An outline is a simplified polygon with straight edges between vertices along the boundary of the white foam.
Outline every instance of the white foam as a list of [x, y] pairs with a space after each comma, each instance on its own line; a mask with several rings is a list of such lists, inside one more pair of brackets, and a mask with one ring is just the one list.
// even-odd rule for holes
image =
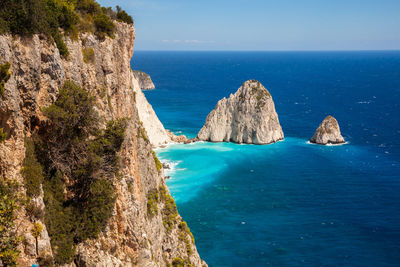
[[[337, 144], [333, 144], [329, 143], [324, 146], [340, 146], [349, 144], [350, 143], [346, 141], [343, 143]], [[309, 141], [306, 141], [306, 143], [312, 145], [316, 145], [320, 146], [322, 144], [313, 143]]]

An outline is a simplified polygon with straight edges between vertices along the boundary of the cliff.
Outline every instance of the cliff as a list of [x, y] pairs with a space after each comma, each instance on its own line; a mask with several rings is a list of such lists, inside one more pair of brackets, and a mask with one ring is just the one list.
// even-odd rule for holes
[[343, 136], [341, 134], [340, 128], [338, 123], [336, 119], [332, 116], [328, 115], [321, 123], [317, 129], [313, 136], [310, 140], [310, 142], [318, 144], [326, 145], [329, 144], [340, 144], [345, 143]]
[[148, 90], [155, 89], [155, 86], [149, 74], [146, 73], [141, 71], [134, 70], [133, 72], [135, 77], [138, 81], [139, 83], [139, 87], [143, 90]]
[[231, 94], [228, 99], [224, 98], [218, 102], [216, 106], [207, 117], [205, 124], [198, 134], [197, 138], [204, 141], [219, 142], [229, 142], [253, 144], [269, 144], [283, 139], [284, 137], [275, 108], [274, 103], [270, 94], [260, 82], [253, 80], [248, 80], [240, 87], [235, 94]]
[[[104, 130], [108, 121], [126, 118], [127, 124], [118, 157], [121, 166], [118, 174], [112, 180], [115, 196], [115, 202], [112, 207], [112, 213], [103, 229], [96, 237], [82, 240], [74, 240], [73, 261], [63, 266], [170, 266], [179, 263], [192, 264], [197, 267], [206, 265], [199, 257], [190, 231], [177, 212], [175, 204], [166, 188], [163, 169], [152, 151], [152, 146], [147, 135], [152, 135], [154, 130], [148, 126], [150, 119], [155, 120], [156, 116], [142, 94], [130, 66], [135, 36], [134, 27], [127, 24], [115, 22], [116, 27], [113, 39], [106, 37], [102, 42], [92, 34], [81, 33], [76, 41], [67, 37], [63, 38], [69, 50], [69, 58], [62, 57], [55, 44], [44, 35], [23, 36], [0, 35], [0, 64], [9, 61], [11, 75], [4, 84], [4, 92], [0, 101], [0, 125], [7, 137], [0, 144], [0, 177], [18, 183], [20, 193], [23, 199], [29, 199], [26, 194], [26, 182], [23, 175], [24, 160], [29, 153], [25, 140], [45, 130], [48, 120], [42, 110], [55, 102], [64, 83], [70, 81], [80, 86], [95, 98], [95, 109], [100, 119], [100, 127]], [[46, 213], [45, 188], [39, 183], [39, 193], [29, 201], [35, 205], [37, 215], [44, 212], [44, 217], [38, 216], [32, 220], [25, 202], [21, 202], [16, 212], [15, 229], [15, 236], [22, 236], [24, 241], [18, 243], [19, 256], [17, 261], [20, 266], [29, 266], [41, 258], [50, 263], [60, 252], [61, 248], [51, 243], [58, 241], [50, 236], [48, 218], [54, 214]], [[149, 119], [142, 114], [150, 112]], [[87, 51], [92, 51], [91, 56], [87, 57]], [[63, 197], [74, 197], [69, 194]]]

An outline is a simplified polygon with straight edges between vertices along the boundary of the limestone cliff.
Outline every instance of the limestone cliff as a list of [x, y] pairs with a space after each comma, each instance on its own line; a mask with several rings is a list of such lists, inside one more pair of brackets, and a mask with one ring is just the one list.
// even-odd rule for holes
[[345, 143], [343, 136], [341, 134], [340, 128], [338, 123], [336, 119], [333, 117], [329, 115], [323, 120], [310, 140], [310, 142], [318, 144], [326, 145], [329, 144], [340, 144]]
[[133, 89], [136, 95], [136, 104], [138, 111], [138, 115], [140, 120], [147, 132], [147, 135], [151, 144], [155, 147], [157, 147], [168, 143], [172, 141], [171, 140], [166, 130], [163, 125], [158, 118], [152, 107], [146, 99], [144, 94], [141, 89], [140, 84], [136, 76], [132, 75], [132, 81]]
[[[178, 214], [173, 221], [166, 221], [163, 211], [172, 203], [169, 192], [165, 190], [164, 174], [152, 152], [152, 147], [146, 134], [147, 118], [138, 114], [138, 108], [149, 104], [138, 90], [138, 85], [131, 70], [130, 65], [135, 37], [134, 28], [128, 24], [115, 22], [116, 26], [115, 37], [100, 41], [93, 34], [81, 33], [77, 41], [64, 38], [70, 53], [69, 59], [63, 58], [54, 44], [45, 35], [22, 36], [0, 35], [0, 63], [7, 61], [11, 64], [11, 76], [5, 85], [5, 90], [0, 102], [0, 127], [4, 129], [8, 136], [4, 142], [0, 142], [0, 176], [24, 184], [21, 171], [25, 154], [24, 139], [40, 128], [46, 119], [42, 112], [42, 108], [54, 102], [63, 83], [67, 80], [73, 81], [96, 97], [96, 109], [102, 119], [102, 124], [111, 119], [130, 118], [120, 154], [122, 164], [120, 177], [114, 180], [117, 196], [112, 216], [103, 232], [95, 239], [89, 239], [77, 245], [75, 259], [68, 266], [170, 266], [174, 260], [181, 259], [196, 266], [206, 265], [200, 258], [190, 235]], [[27, 215], [25, 210], [22, 206], [18, 211], [16, 223], [17, 234], [23, 236], [25, 240], [19, 244], [20, 253], [18, 261], [20, 266], [29, 266], [36, 262], [35, 240], [31, 231], [33, 223]], [[44, 221], [39, 221], [44, 227], [38, 238], [38, 251], [40, 255], [53, 255], [54, 251]], [[93, 49], [95, 55], [91, 61], [85, 60], [84, 53], [85, 49]], [[43, 192], [34, 201], [44, 211]], [[159, 197], [150, 203], [155, 191]], [[149, 214], [149, 205], [153, 207], [153, 211]]]
[[135, 76], [139, 83], [139, 87], [143, 90], [148, 90], [155, 89], [155, 86], [149, 74], [146, 73], [141, 71], [133, 70], [134, 76]]
[[218, 102], [216, 106], [208, 116], [205, 124], [197, 136], [199, 140], [215, 142], [229, 142], [253, 144], [269, 144], [283, 139], [284, 137], [275, 108], [274, 103], [270, 94], [259, 81], [252, 80], [248, 80], [240, 87], [235, 94], [231, 94], [228, 99], [224, 98]]

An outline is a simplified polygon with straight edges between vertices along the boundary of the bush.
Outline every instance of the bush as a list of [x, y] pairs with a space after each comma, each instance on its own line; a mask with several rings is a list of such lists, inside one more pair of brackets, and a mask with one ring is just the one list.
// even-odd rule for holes
[[176, 222], [176, 218], [178, 215], [178, 211], [174, 200], [170, 194], [168, 194], [166, 189], [164, 185], [163, 185], [159, 187], [160, 194], [160, 198], [164, 205], [162, 212], [163, 218], [163, 224], [167, 231], [171, 231]]
[[96, 28], [95, 35], [101, 40], [108, 36], [112, 38], [114, 37], [114, 34], [115, 26], [110, 17], [105, 14], [101, 13], [100, 14], [96, 14], [94, 17], [94, 24]]
[[0, 143], [4, 142], [5, 141], [7, 137], [7, 133], [5, 132], [4, 132], [3, 128], [0, 128]]
[[158, 172], [160, 172], [162, 168], [162, 164], [159, 160], [154, 151], [152, 151], [152, 155], [155, 162], [156, 168]]
[[9, 32], [13, 34], [30, 34], [43, 33], [53, 38], [60, 52], [64, 57], [68, 56], [68, 50], [61, 36], [59, 28], [63, 29], [65, 33], [74, 39], [78, 38], [78, 30], [92, 32], [95, 28], [95, 33], [100, 39], [104, 39], [106, 36], [113, 37], [115, 27], [112, 21], [114, 19], [132, 24], [133, 20], [127, 13], [118, 7], [118, 12], [114, 12], [111, 8], [103, 8], [94, 0], [15, 0], [11, 1], [1, 1], [0, 10], [0, 34], [4, 34]]
[[151, 217], [158, 213], [158, 212], [159, 193], [157, 189], [151, 189], [147, 194], [147, 215]]
[[15, 225], [16, 213], [19, 207], [18, 203], [20, 200], [18, 193], [18, 186], [14, 183], [0, 178], [0, 261], [6, 266], [16, 266], [16, 261], [20, 252], [17, 248], [21, 240], [21, 238], [16, 235]]
[[94, 49], [92, 48], [84, 48], [82, 49], [83, 59], [85, 63], [94, 63], [95, 58]]
[[0, 96], [3, 96], [5, 91], [5, 87], [4, 89], [5, 84], [9, 79], [11, 76], [11, 74], [9, 70], [11, 65], [10, 64], [9, 62], [5, 62], [4, 64], [0, 64]]
[[23, 175], [26, 192], [27, 196], [34, 197], [38, 197], [41, 192], [41, 185], [43, 181], [43, 168], [36, 158], [34, 142], [30, 139], [25, 139], [25, 158], [23, 162], [22, 175]]
[[116, 7], [117, 11], [116, 17], [118, 21], [123, 22], [130, 24], [133, 24], [133, 18], [129, 15], [117, 5]]
[[42, 209], [32, 201], [30, 201], [27, 205], [26, 203], [25, 209], [27, 214], [30, 218], [31, 221], [40, 220], [42, 221], [44, 218], [44, 213]]
[[95, 99], [79, 86], [71, 82], [66, 82], [61, 90], [55, 104], [43, 109], [43, 113], [50, 119], [46, 130], [41, 133], [41, 142], [36, 143], [39, 148], [36, 153], [43, 155], [42, 162], [45, 167], [45, 178], [43, 186], [44, 192], [44, 199], [46, 206], [46, 215], [45, 219], [50, 237], [56, 264], [64, 264], [72, 261], [76, 245], [90, 238], [96, 238], [106, 225], [108, 220], [111, 216], [116, 197], [113, 182], [114, 177], [118, 175], [120, 166], [118, 154], [124, 140], [125, 130], [127, 126], [127, 119], [110, 120], [104, 130], [100, 130], [98, 115], [94, 109]]
[[183, 259], [178, 257], [176, 259], [175, 257], [172, 263], [172, 266], [175, 267], [185, 267], [185, 263]]

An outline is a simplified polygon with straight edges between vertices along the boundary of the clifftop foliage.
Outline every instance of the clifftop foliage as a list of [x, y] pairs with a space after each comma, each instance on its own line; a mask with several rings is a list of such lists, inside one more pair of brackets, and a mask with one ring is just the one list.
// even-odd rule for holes
[[62, 55], [67, 56], [69, 54], [61, 35], [60, 28], [69, 36], [76, 39], [79, 32], [91, 32], [103, 40], [106, 36], [113, 37], [115, 27], [112, 20], [116, 20], [132, 24], [134, 19], [118, 7], [116, 12], [110, 8], [101, 7], [96, 1], [92, 0], [0, 0], [0, 34], [10, 33], [15, 34], [31, 34], [42, 33], [52, 37], [56, 43]]

